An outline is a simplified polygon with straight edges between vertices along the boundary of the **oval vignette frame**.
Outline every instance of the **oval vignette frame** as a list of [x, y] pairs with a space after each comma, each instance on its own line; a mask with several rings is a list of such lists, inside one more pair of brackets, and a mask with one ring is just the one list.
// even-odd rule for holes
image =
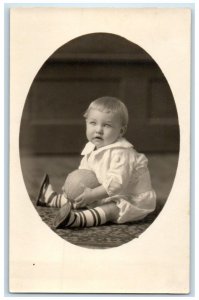
[[[58, 48], [44, 63], [33, 80], [25, 103], [21, 120], [19, 143], [21, 167], [26, 188], [32, 203], [43, 221], [62, 238], [75, 245], [90, 248], [97, 248], [101, 249], [117, 247], [138, 237], [145, 231], [158, 216], [166, 202], [174, 181], [178, 163], [180, 134], [176, 106], [171, 90], [165, 77], [160, 68], [150, 55], [138, 45], [118, 35], [107, 33], [93, 33], [81, 36], [70, 41]], [[61, 188], [68, 173], [77, 168], [80, 160], [80, 153], [86, 141], [84, 121], [82, 116], [89, 103], [96, 98], [105, 95], [114, 96], [120, 98], [126, 103], [129, 111], [130, 120], [126, 136], [139, 152], [144, 152], [149, 160], [149, 169], [151, 173], [153, 187], [157, 193], [157, 206], [155, 211], [142, 220], [131, 224], [108, 224], [97, 227], [74, 229], [64, 229], [54, 230], [53, 225], [53, 220], [57, 212], [58, 208], [47, 208], [36, 206], [35, 203], [40, 183], [44, 173], [48, 173], [54, 188], [57, 192], [61, 192]]]

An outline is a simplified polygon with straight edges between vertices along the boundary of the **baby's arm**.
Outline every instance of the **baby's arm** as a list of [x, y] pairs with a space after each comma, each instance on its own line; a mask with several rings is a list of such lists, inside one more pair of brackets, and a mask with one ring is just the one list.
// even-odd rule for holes
[[101, 186], [93, 189], [85, 188], [84, 192], [78, 197], [75, 199], [75, 203], [77, 203], [77, 207], [83, 207], [94, 202], [120, 193], [124, 190], [128, 183], [132, 172], [133, 165], [135, 158], [133, 153], [127, 149], [114, 149], [110, 155], [110, 165], [105, 176]]
[[98, 200], [100, 200], [104, 198], [108, 197], [108, 195], [103, 185], [101, 185], [93, 189], [91, 189], [86, 187], [83, 193], [75, 199], [75, 206], [76, 208], [85, 207], [85, 206], [94, 202]]

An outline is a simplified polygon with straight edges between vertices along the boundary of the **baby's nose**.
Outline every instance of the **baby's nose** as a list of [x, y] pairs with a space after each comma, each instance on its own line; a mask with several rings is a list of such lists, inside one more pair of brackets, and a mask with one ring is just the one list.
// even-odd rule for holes
[[98, 133], [102, 133], [103, 131], [103, 130], [102, 126], [98, 125], [96, 128], [96, 132]]

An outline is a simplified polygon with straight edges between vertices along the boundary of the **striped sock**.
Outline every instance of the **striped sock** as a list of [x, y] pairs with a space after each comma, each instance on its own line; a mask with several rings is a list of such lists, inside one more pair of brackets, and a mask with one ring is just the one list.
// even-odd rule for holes
[[75, 211], [71, 210], [69, 214], [64, 221], [61, 226], [62, 228], [65, 227], [87, 227], [98, 226], [103, 224], [106, 223], [106, 216], [104, 211], [101, 207], [97, 207], [95, 208], [82, 211]]
[[45, 193], [43, 194], [42, 201], [43, 202], [49, 207], [55, 207], [59, 208], [63, 206], [67, 201], [67, 200], [64, 195], [65, 194], [59, 194], [54, 191], [51, 184], [49, 184], [46, 189]]

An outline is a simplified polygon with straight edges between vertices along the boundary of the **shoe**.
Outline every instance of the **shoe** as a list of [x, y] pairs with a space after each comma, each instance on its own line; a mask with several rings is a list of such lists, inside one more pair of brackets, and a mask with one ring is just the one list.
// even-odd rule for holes
[[67, 225], [70, 218], [71, 207], [71, 203], [69, 202], [68, 202], [62, 206], [59, 211], [55, 218], [53, 226], [55, 227], [53, 228], [60, 229], [58, 228], [63, 228]]
[[45, 202], [44, 201], [44, 196], [47, 188], [50, 182], [49, 183], [49, 178], [48, 174], [45, 174], [42, 181], [41, 182], [39, 193], [37, 197], [36, 204], [38, 206], [47, 206]]

